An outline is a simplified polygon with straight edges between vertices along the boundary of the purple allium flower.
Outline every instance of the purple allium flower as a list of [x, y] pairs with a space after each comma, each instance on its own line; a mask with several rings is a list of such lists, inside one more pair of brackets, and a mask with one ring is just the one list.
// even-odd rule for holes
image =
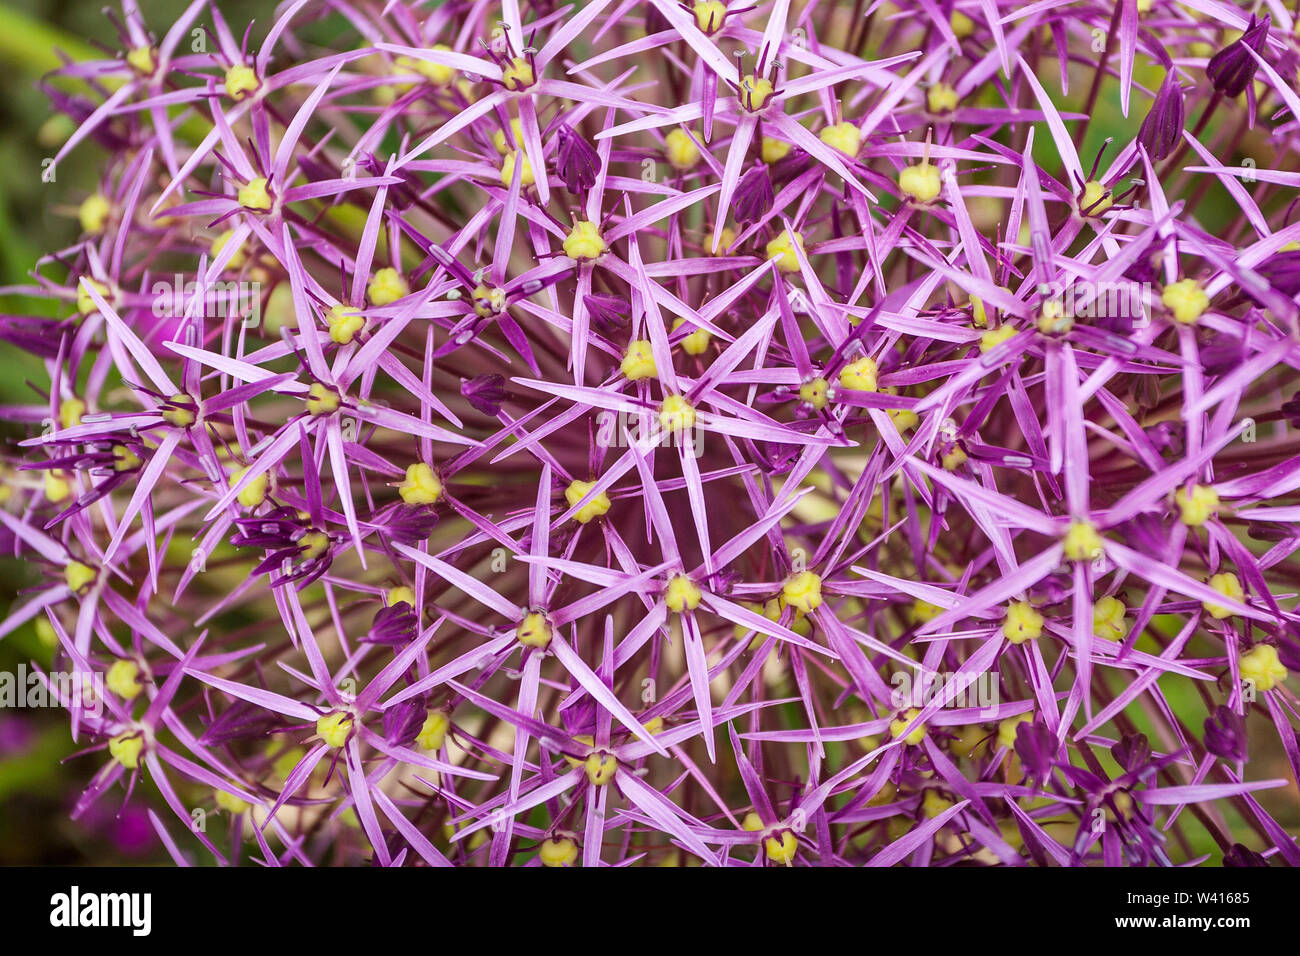
[[1204, 728], [1204, 738], [1206, 749], [1211, 753], [1224, 760], [1235, 762], [1243, 762], [1248, 756], [1245, 721], [1241, 716], [1222, 704], [1211, 716], [1206, 718]]
[[599, 178], [601, 162], [596, 150], [578, 133], [565, 124], [557, 130], [559, 145], [557, 168], [559, 177], [569, 191], [576, 195], [585, 193], [593, 187]]
[[1258, 273], [1273, 288], [1283, 295], [1294, 298], [1300, 291], [1300, 249], [1287, 249], [1272, 256], [1260, 265]]
[[401, 601], [385, 607], [376, 613], [371, 629], [365, 637], [360, 638], [361, 641], [397, 646], [406, 645], [416, 637], [418, 619], [411, 604]]
[[1058, 741], [1055, 734], [1047, 726], [1034, 722], [1027, 722], [1015, 727], [1014, 748], [1023, 765], [1028, 778], [1041, 783], [1047, 782], [1051, 777], [1053, 768], [1057, 761]]
[[1181, 143], [1184, 126], [1184, 93], [1172, 70], [1167, 76], [1139, 130], [1138, 141], [1152, 158], [1158, 160], [1163, 159]]
[[771, 210], [774, 197], [770, 176], [765, 166], [757, 165], [748, 172], [739, 182], [733, 203], [733, 215], [738, 224], [746, 224], [759, 221]]
[[605, 335], [609, 336], [626, 327], [632, 308], [631, 303], [619, 297], [606, 295], [585, 295], [582, 300], [583, 306], [596, 330]]
[[[959, 9], [909, 0], [846, 31], [842, 6], [702, 3], [285, 4], [263, 35], [233, 31], [215, 5], [197, 0], [157, 40], [126, 2], [120, 54], [54, 71], [50, 102], [77, 125], [66, 146], [100, 161], [77, 241], [36, 261], [28, 285], [4, 290], [40, 306], [0, 318], [0, 335], [44, 367], [26, 402], [6, 406], [0, 527], [38, 582], [14, 599], [0, 637], [33, 621], [54, 647], [54, 671], [103, 677], [102, 708], [47, 680], [79, 744], [102, 761], [72, 811], [83, 820], [128, 797], [178, 863], [202, 846], [218, 863], [527, 866], [1147, 865], [1202, 862], [1300, 865], [1300, 844], [1254, 795], [1290, 781], [1242, 773], [1253, 754], [1300, 777], [1295, 545], [1299, 542], [1300, 228], [1282, 195], [1300, 184], [1285, 162], [1300, 142], [1292, 17], [1276, 4], [1259, 24], [1223, 3], [1197, 6], [1195, 21], [1113, 2], [1083, 7], [998, 0]], [[1244, 29], [1198, 80], [1205, 38]], [[190, 827], [195, 808], [219, 811], [232, 839]], [[182, 52], [193, 24], [209, 24], [213, 50]], [[1100, 117], [1110, 117], [1105, 149], [1079, 155]]]
[[1206, 67], [1206, 74], [1216, 91], [1229, 97], [1239, 97], [1255, 77], [1259, 61], [1256, 57], [1262, 52], [1271, 24], [1271, 15], [1265, 14], [1263, 20], [1257, 23], [1252, 13], [1249, 25], [1240, 37], [1211, 57]]
[[1234, 843], [1223, 856], [1223, 866], [1237, 868], [1244, 867], [1266, 867], [1270, 865], [1263, 855], [1250, 849], [1239, 843]]
[[500, 412], [500, 406], [508, 396], [504, 377], [498, 374], [485, 374], [461, 384], [461, 393], [472, 406], [484, 414], [496, 417]]

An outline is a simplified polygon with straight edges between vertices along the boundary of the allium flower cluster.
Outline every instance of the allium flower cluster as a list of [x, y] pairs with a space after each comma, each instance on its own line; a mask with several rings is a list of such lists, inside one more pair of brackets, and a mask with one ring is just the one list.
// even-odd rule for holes
[[[49, 378], [3, 417], [25, 434], [4, 448], [5, 545], [40, 571], [0, 630], [34, 625], [53, 645], [51, 671], [103, 676], [103, 700], [63, 695], [74, 738], [103, 757], [75, 810], [139, 801], [176, 862], [466, 866], [1300, 864], [1296, 820], [1300, 546], [1300, 238], [1296, 19], [1286, 4], [897, 0], [892, 4], [627, 0], [623, 2], [294, 0], [260, 33], [231, 29], [215, 4], [195, 0], [172, 25], [149, 24], [124, 0], [117, 56], [69, 64], [46, 79], [52, 103], [78, 123], [65, 148], [102, 154], [102, 179], [80, 207], [81, 238], [39, 261], [22, 293], [62, 307], [0, 317], [0, 336], [42, 359]], [[1097, 149], [1098, 118], [1129, 132]]]

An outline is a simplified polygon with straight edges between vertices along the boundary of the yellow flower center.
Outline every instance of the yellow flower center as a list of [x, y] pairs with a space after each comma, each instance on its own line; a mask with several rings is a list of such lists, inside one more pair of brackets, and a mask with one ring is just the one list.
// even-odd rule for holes
[[694, 427], [696, 420], [696, 412], [693, 406], [683, 397], [677, 394], [671, 394], [663, 400], [659, 414], [659, 420], [662, 428], [670, 432], [683, 431]]
[[974, 22], [969, 16], [962, 12], [954, 10], [950, 17], [950, 26], [955, 36], [960, 40], [968, 37], [972, 35], [974, 31]]
[[533, 86], [536, 82], [535, 72], [530, 62], [524, 58], [515, 58], [503, 71], [503, 84], [507, 90], [518, 92]]
[[852, 390], [871, 392], [877, 391], [878, 385], [878, 365], [871, 357], [864, 356], [843, 367], [838, 378], [840, 386]]
[[[273, 769], [281, 780], [286, 779], [305, 755], [305, 751], [298, 747], [292, 747], [283, 753], [276, 756], [273, 762]], [[267, 749], [268, 757], [276, 748], [276, 744], [272, 743]]]
[[934, 818], [953, 806], [952, 802], [941, 795], [937, 790], [927, 789], [924, 793], [922, 799], [922, 811], [927, 818]]
[[725, 3], [715, 0], [700, 0], [694, 4], [693, 11], [698, 28], [707, 35], [715, 33], [723, 27], [727, 10]]
[[785, 141], [771, 137], [763, 136], [761, 142], [760, 150], [762, 160], [769, 165], [774, 164], [785, 158], [791, 151], [792, 145]]
[[408, 285], [399, 272], [394, 267], [387, 267], [377, 270], [372, 276], [367, 287], [367, 295], [373, 306], [383, 306], [399, 300], [409, 294], [409, 289]]
[[1032, 714], [1021, 714], [1004, 719], [998, 724], [997, 737], [997, 743], [1002, 747], [1013, 748], [1015, 742], [1017, 729], [1020, 724], [1032, 722]]
[[929, 111], [934, 114], [941, 114], [951, 112], [956, 109], [960, 98], [954, 87], [942, 82], [938, 82], [930, 87], [927, 91], [927, 104]]
[[96, 312], [98, 308], [86, 288], [87, 286], [94, 289], [107, 303], [112, 304], [111, 290], [108, 285], [92, 278], [83, 276], [78, 284], [77, 303], [79, 313], [83, 315], [89, 315]]
[[519, 643], [529, 647], [546, 648], [551, 641], [552, 633], [550, 625], [543, 613], [535, 611], [527, 613], [517, 628], [516, 637]]
[[392, 588], [388, 591], [385, 597], [385, 604], [390, 607], [404, 603], [414, 608], [416, 605], [416, 595], [414, 590], [408, 586], [400, 585]]
[[769, 99], [774, 94], [774, 87], [770, 80], [751, 75], [742, 78], [740, 82], [740, 90], [738, 98], [742, 107], [751, 112], [758, 112], [764, 109]]
[[227, 71], [225, 77], [225, 91], [234, 101], [240, 101], [248, 95], [258, 89], [260, 84], [256, 72], [252, 67], [242, 64], [237, 64]]
[[651, 345], [648, 340], [633, 340], [629, 344], [620, 366], [621, 371], [629, 380], [634, 381], [657, 377], [657, 369]]
[[1256, 689], [1260, 691], [1269, 691], [1288, 678], [1288, 670], [1281, 662], [1276, 647], [1261, 643], [1239, 657], [1239, 667], [1242, 678], [1253, 682]]
[[58, 637], [52, 625], [46, 617], [40, 617], [35, 622], [35, 629], [37, 637], [43, 646], [51, 649], [57, 646], [58, 642]]
[[676, 574], [668, 581], [664, 594], [665, 603], [669, 610], [679, 614], [688, 610], [692, 611], [698, 608], [702, 599], [702, 590], [686, 576], [682, 574]]
[[429, 463], [419, 462], [407, 466], [405, 478], [398, 486], [399, 493], [405, 503], [412, 505], [432, 505], [438, 501], [443, 491], [443, 484]]
[[[512, 150], [504, 155], [500, 173], [501, 183], [508, 189], [512, 185], [515, 173], [515, 165], [520, 152]], [[522, 153], [522, 170], [520, 174], [520, 187], [534, 186], [535, 181], [534, 173], [527, 155]]]
[[[611, 507], [611, 501], [607, 494], [602, 491], [593, 497], [575, 513], [574, 518], [581, 524], [585, 524], [607, 513]], [[584, 481], [575, 479], [568, 486], [565, 491], [566, 500], [571, 508], [577, 505], [595, 485], [595, 481]]]
[[539, 846], [538, 857], [540, 861], [545, 867], [567, 867], [575, 863], [578, 857], [578, 849], [574, 841], [567, 837], [548, 839]]
[[1210, 299], [1196, 279], [1184, 278], [1168, 285], [1162, 290], [1161, 301], [1172, 313], [1176, 321], [1183, 324], [1194, 324], [1209, 307]]
[[954, 445], [951, 449], [941, 455], [941, 463], [944, 469], [950, 471], [954, 471], [968, 460], [968, 456], [964, 449], [959, 446]]
[[341, 305], [336, 305], [330, 309], [326, 316], [327, 323], [331, 340], [342, 346], [351, 343], [356, 335], [365, 327], [366, 321], [358, 309]]
[[271, 209], [273, 204], [268, 188], [268, 181], [266, 177], [257, 177], [238, 189], [237, 200], [240, 206], [248, 209], [265, 211]]
[[131, 660], [124, 659], [115, 661], [106, 673], [105, 682], [107, 688], [125, 700], [132, 700], [141, 693], [142, 687], [139, 681], [140, 669], [137, 663]]
[[[237, 494], [237, 501], [243, 506], [250, 509], [258, 507], [265, 501], [269, 486], [269, 472], [263, 471], [252, 479]], [[233, 488], [249, 471], [251, 466], [238, 468], [230, 477], [229, 486]]]
[[[754, 610], [773, 622], [779, 620], [784, 609], [791, 603], [784, 592], [760, 605], [755, 605]], [[796, 602], [794, 618], [790, 625], [790, 629], [796, 633], [806, 637], [811, 634], [812, 626], [805, 616], [805, 612]], [[751, 649], [757, 649], [768, 639], [762, 635], [756, 635], [751, 644]], [[820, 579], [818, 579], [816, 601], [820, 605]], [[793, 578], [790, 583], [796, 583]]]
[[[700, 328], [688, 334], [680, 340], [680, 345], [687, 354], [696, 356], [701, 355], [705, 352], [711, 340], [711, 334], [705, 329]], [[685, 324], [685, 319], [679, 317], [671, 324], [671, 330], [675, 332]], [[728, 244], [727, 238], [724, 233], [723, 240], [724, 249]]]
[[71, 560], [65, 565], [64, 572], [65, 582], [74, 593], [81, 593], [95, 581], [98, 575], [97, 569], [77, 560]]
[[114, 471], [124, 472], [138, 469], [142, 463], [140, 458], [128, 447], [122, 444], [112, 445], [113, 465]]
[[60, 405], [60, 424], [65, 429], [69, 429], [81, 423], [81, 417], [86, 411], [86, 403], [80, 399], [74, 397], [62, 401]]
[[1182, 522], [1190, 526], [1203, 526], [1218, 510], [1221, 500], [1213, 487], [1195, 485], [1175, 497], [1175, 501], [1180, 509]]
[[72, 486], [67, 472], [56, 469], [50, 469], [45, 472], [43, 484], [44, 496], [49, 502], [57, 504], [63, 501], [72, 494]]
[[674, 128], [666, 136], [666, 154], [670, 164], [676, 169], [683, 171], [691, 168], [697, 164], [702, 156], [699, 148], [686, 131], [680, 128]]
[[1044, 617], [1030, 604], [1024, 601], [1011, 603], [1008, 607], [1002, 628], [1003, 635], [1011, 644], [1020, 644], [1026, 641], [1040, 637], [1043, 631]]
[[910, 409], [892, 409], [888, 413], [896, 428], [901, 433], [908, 429], [913, 428], [919, 423], [919, 417], [916, 412]]
[[140, 756], [144, 746], [144, 740], [140, 734], [126, 732], [109, 739], [109, 751], [111, 756], [126, 769], [133, 770], [138, 769]]
[[618, 761], [613, 755], [606, 753], [592, 753], [587, 756], [584, 766], [587, 777], [593, 785], [600, 786], [609, 783], [613, 778], [618, 768]]
[[[233, 228], [224, 232], [214, 240], [210, 248], [212, 260], [215, 260], [233, 237]], [[242, 249], [237, 249], [231, 256], [226, 268], [237, 270], [245, 263], [246, 257]]]
[[910, 619], [913, 624], [919, 624], [926, 623], [942, 613], [942, 608], [918, 598], [914, 602], [909, 611], [909, 615]]
[[[1210, 587], [1217, 592], [1240, 603], [1244, 602], [1245, 592], [1238, 578], [1234, 573], [1226, 572], [1213, 575], [1208, 582]], [[1237, 613], [1225, 607], [1208, 602], [1203, 602], [1204, 609], [1216, 620], [1222, 620], [1232, 616]]]
[[336, 391], [322, 383], [316, 382], [311, 385], [306, 402], [308, 412], [314, 416], [321, 416], [331, 414], [339, 409], [341, 402], [341, 397]]
[[779, 864], [789, 864], [797, 854], [798, 848], [797, 839], [793, 831], [787, 829], [764, 838], [764, 850], [769, 860]]
[[330, 538], [326, 533], [319, 531], [310, 531], [301, 537], [297, 543], [301, 550], [301, 554], [304, 560], [314, 560], [325, 554], [330, 546]]
[[82, 202], [78, 211], [78, 218], [83, 231], [90, 235], [97, 235], [103, 232], [112, 209], [110, 201], [103, 194], [95, 193]]
[[1127, 637], [1130, 628], [1126, 618], [1126, 606], [1114, 596], [1103, 596], [1093, 606], [1093, 632], [1096, 637], [1111, 641], [1122, 641]]
[[785, 273], [795, 273], [800, 270], [799, 259], [795, 250], [796, 244], [801, 251], [805, 248], [804, 239], [800, 233], [786, 229], [779, 235], [767, 243], [765, 249], [767, 260], [776, 260], [778, 270]]
[[148, 76], [153, 74], [157, 66], [157, 61], [153, 49], [148, 46], [142, 46], [128, 51], [125, 58], [128, 65], [138, 74], [142, 76]]
[[781, 598], [790, 606], [806, 614], [810, 613], [823, 603], [821, 591], [822, 580], [816, 573], [806, 570], [794, 575], [784, 583]]
[[1003, 325], [995, 329], [988, 330], [981, 335], [980, 342], [980, 353], [987, 353], [1016, 335], [1016, 329], [1010, 325]]
[[439, 751], [444, 744], [450, 725], [448, 714], [438, 710], [429, 711], [423, 724], [416, 737], [416, 741], [421, 748], [427, 751]]
[[493, 145], [502, 156], [511, 152], [514, 147], [523, 145], [524, 139], [521, 121], [517, 118], [510, 120], [510, 127], [513, 138], [513, 143], [507, 140], [506, 130], [502, 129], [493, 132]]
[[240, 798], [223, 790], [217, 790], [215, 793], [215, 801], [218, 807], [231, 813], [237, 815], [246, 812], [249, 808], [248, 803]]
[[799, 393], [801, 401], [820, 411], [825, 408], [828, 403], [829, 393], [829, 385], [825, 378], [817, 377], [800, 386]]
[[[406, 56], [397, 56], [394, 61], [394, 68], [403, 75], [417, 75], [438, 86], [443, 86], [449, 83], [455, 75], [456, 71], [452, 67], [442, 64]], [[430, 49], [434, 51], [449, 52], [451, 48], [444, 44], [436, 44]]]
[[898, 179], [900, 191], [905, 195], [923, 204], [931, 202], [939, 196], [943, 188], [939, 168], [923, 160], [918, 164], [904, 167], [899, 173]]
[[[919, 715], [920, 709], [911, 708], [890, 723], [891, 738], [898, 739], [911, 722]], [[927, 728], [925, 724], [921, 724], [903, 738], [907, 744], [915, 746], [920, 744], [927, 734]]]
[[489, 288], [484, 284], [480, 284], [473, 290], [472, 297], [476, 314], [484, 318], [500, 313], [505, 308], [506, 300], [506, 293], [504, 289], [498, 288]]
[[586, 220], [578, 220], [562, 244], [565, 254], [576, 260], [595, 260], [606, 251], [607, 246], [596, 223]]
[[1099, 216], [1111, 207], [1113, 203], [1109, 189], [1100, 182], [1093, 180], [1086, 183], [1083, 192], [1078, 201], [1081, 214], [1094, 217]]
[[1041, 303], [1037, 323], [1038, 330], [1044, 334], [1061, 334], [1067, 332], [1073, 327], [1074, 321], [1072, 316], [1067, 315], [1063, 304], [1059, 298], [1048, 298]]
[[819, 139], [825, 144], [852, 157], [856, 157], [860, 149], [861, 135], [859, 127], [854, 123], [846, 121], [826, 127], [819, 132]]
[[1100, 556], [1104, 551], [1104, 541], [1094, 525], [1086, 521], [1077, 521], [1070, 524], [1063, 540], [1065, 556], [1072, 561], [1088, 561]]
[[334, 712], [320, 717], [316, 724], [316, 733], [319, 738], [330, 747], [336, 749], [344, 746], [352, 729], [353, 723], [352, 717], [344, 712]]

